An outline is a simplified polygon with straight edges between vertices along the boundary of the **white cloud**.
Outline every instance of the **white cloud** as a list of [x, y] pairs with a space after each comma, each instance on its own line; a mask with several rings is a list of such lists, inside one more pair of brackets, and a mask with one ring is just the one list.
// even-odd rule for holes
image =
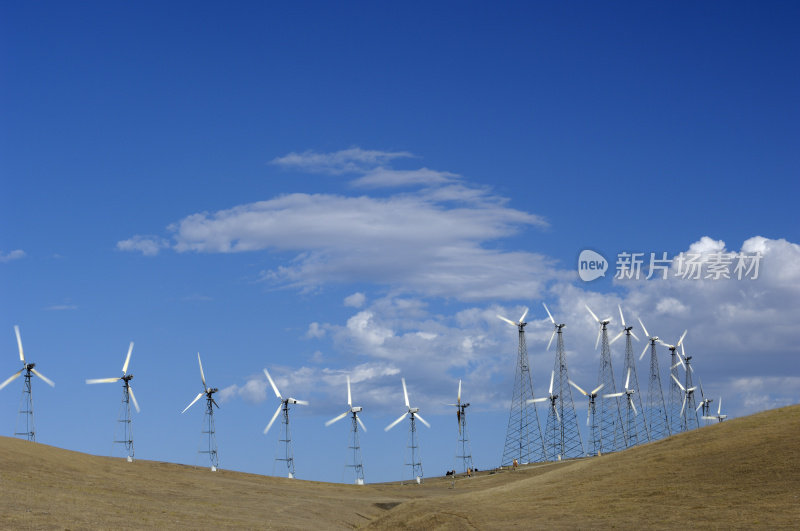
[[7, 253], [0, 252], [0, 263], [6, 263], [15, 260], [20, 259], [26, 256], [26, 254], [22, 249], [17, 249], [11, 251]]
[[363, 173], [396, 159], [414, 157], [410, 152], [391, 152], [371, 150], [364, 150], [357, 147], [352, 148], [331, 153], [319, 153], [309, 150], [299, 153], [292, 152], [284, 156], [273, 159], [272, 164], [313, 173], [337, 174], [352, 173]]
[[363, 306], [366, 300], [364, 293], [356, 292], [345, 298], [343, 302], [345, 306], [359, 308]]
[[366, 188], [395, 187], [418, 185], [433, 186], [452, 182], [461, 176], [448, 172], [437, 171], [426, 168], [422, 168], [414, 170], [394, 170], [381, 167], [371, 170], [361, 177], [355, 179], [350, 183], [354, 186]]
[[116, 248], [123, 251], [137, 251], [146, 256], [155, 256], [163, 248], [169, 248], [169, 243], [166, 239], [155, 236], [148, 236], [136, 235], [129, 239], [117, 242]]
[[324, 337], [326, 332], [324, 328], [320, 326], [320, 324], [316, 322], [312, 322], [309, 326], [305, 336], [308, 338], [316, 338], [318, 339]]

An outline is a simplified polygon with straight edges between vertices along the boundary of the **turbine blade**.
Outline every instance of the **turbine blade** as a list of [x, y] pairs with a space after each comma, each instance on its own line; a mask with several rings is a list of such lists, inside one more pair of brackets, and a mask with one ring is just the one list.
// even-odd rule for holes
[[620, 392], [616, 392], [618, 393], [605, 394], [604, 393], [603, 398], [614, 398], [619, 397], [625, 394], [626, 393]]
[[293, 399], [291, 400], [293, 400], [295, 404], [300, 405], [308, 406], [309, 404], [309, 402], [305, 400]]
[[618, 304], [618, 307], [622, 325], [624, 329], [626, 326], [626, 324], [624, 318], [623, 313], [621, 309], [621, 305]]
[[266, 368], [264, 368], [263, 371], [268, 379], [268, 380], [276, 395], [281, 401], [283, 399], [282, 398], [275, 384]]
[[704, 402], [702, 402], [697, 406], [696, 411], [696, 412], [700, 410], [701, 406], [702, 408], [704, 404]]
[[546, 350], [550, 351], [549, 350], [550, 346], [551, 346], [552, 342], [556, 335], [556, 330], [553, 330], [549, 341], [548, 342]]
[[25, 369], [21, 369], [15, 373], [1, 384], [0, 385], [0, 389], [2, 389], [15, 379], [21, 375], [24, 370]]
[[682, 343], [688, 332], [688, 330], [685, 330], [681, 336], [679, 340], [676, 344], [676, 346], [680, 346]]
[[638, 412], [637, 410], [634, 402], [632, 401], [634, 400], [630, 400], [630, 403], [633, 409], [635, 417], [637, 414], [638, 416]]
[[608, 344], [612, 344], [618, 340], [624, 334], [624, 330], [620, 332], [610, 341], [610, 343]]
[[417, 413], [416, 415], [415, 413], [415, 417], [423, 423], [426, 427], [431, 428], [431, 425]]
[[200, 392], [191, 403], [181, 412], [182, 414], [198, 401], [205, 393], [204, 392]]
[[129, 393], [134, 405], [137, 412], [137, 413], [140, 412], [140, 408], [133, 391], [132, 387], [128, 384], [128, 389]]
[[632, 369], [628, 368], [626, 380], [624, 388], [627, 390], [629, 387], [630, 378], [631, 370]]
[[708, 416], [702, 416], [701, 418], [705, 420], [716, 420], [717, 418], [718, 417]]
[[640, 318], [637, 318], [644, 332], [645, 336], [650, 337], [650, 335], [644, 325]]
[[527, 403], [536, 403], [543, 402], [550, 399], [547, 397], [540, 397], [542, 398], [529, 399], [528, 398]]
[[208, 387], [207, 388], [206, 381], [204, 376], [204, 372], [203, 370], [199, 352], [197, 354], [200, 371], [201, 375], [201, 379], [205, 390], [207, 391]]
[[18, 347], [20, 358], [20, 359], [24, 365], [25, 362], [24, 354], [23, 350], [20, 333], [19, 326], [15, 325], [14, 328], [18, 345]]
[[514, 322], [509, 319], [498, 314], [497, 317], [506, 322], [516, 327], [517, 325], [518, 327], [517, 323]]
[[558, 423], [560, 424], [561, 422], [560, 416], [557, 409], [556, 408], [554, 403], [552, 407], [556, 415]]
[[588, 396], [588, 394], [580, 387], [575, 383], [572, 381], [568, 379], [568, 383], [574, 387], [585, 396]]
[[53, 388], [56, 384], [51, 380], [35, 369], [31, 369], [31, 372], [40, 378]]
[[585, 303], [585, 306], [586, 308], [595, 320], [595, 321], [599, 323], [600, 321], [599, 319], [589, 307]]
[[129, 364], [134, 344], [134, 342], [130, 342], [129, 349], [123, 366], [122, 371], [124, 375], [127, 374], [127, 371]]
[[598, 330], [598, 332], [594, 349], [596, 350], [599, 344], [600, 339], [602, 332], [602, 328]]
[[673, 346], [665, 342], [659, 338], [658, 340], [657, 338], [657, 343], [658, 343], [668, 348], [672, 348]]
[[683, 412], [684, 412], [687, 399], [685, 395], [683, 402], [681, 410], [679, 416], [683, 416]]
[[366, 433], [367, 431], [367, 429], [363, 423], [360, 418], [357, 414], [355, 414], [357, 422]]
[[589, 426], [590, 424], [591, 406], [589, 406], [589, 407], [587, 410], [587, 418], [586, 425]]
[[[718, 407], [718, 415], [721, 414], [721, 407], [722, 397], [719, 398]], [[1, 389], [3, 387], [1, 386], [0, 386]], [[3, 385], [5, 385], [4, 383]]]
[[347, 397], [348, 397], [347, 403], [350, 408], [352, 408], [351, 390], [350, 379], [349, 375], [347, 375], [347, 389], [348, 393]]
[[283, 406], [283, 405], [282, 401], [279, 405], [270, 421], [266, 427], [263, 432], [264, 434], [268, 434], [267, 433], [280, 413]]
[[459, 383], [457, 399], [457, 403], [460, 404], [461, 400], [462, 381], [460, 378]]
[[599, 392], [599, 390], [603, 388], [605, 384], [601, 384], [595, 389], [591, 392], [591, 395], [596, 395], [597, 392]]
[[408, 412], [406, 412], [400, 417], [385, 428], [384, 427], [384, 431], [388, 431], [399, 423], [403, 420], [405, 419], [408, 414]]
[[326, 427], [342, 419], [347, 416], [350, 412], [350, 410], [346, 411], [340, 415], [324, 423]]
[[529, 309], [526, 307], [523, 313], [518, 322], [520, 323], [524, 322], [524, 320], [528, 313]]
[[110, 383], [113, 383], [121, 380], [120, 376], [115, 378], [111, 378], [91, 379], [87, 379], [85, 380], [86, 384]]
[[635, 339], [637, 340], [635, 341], [640, 341], [639, 339], [633, 331], [631, 330], [630, 332], [632, 337]]
[[549, 394], [552, 395], [554, 379], [554, 371], [555, 370], [551, 371], [551, 377], [549, 389]]
[[542, 303], [547, 313], [552, 324], [556, 324], [554, 319], [548, 308], [544, 302]]
[[639, 359], [641, 361], [643, 358], [649, 346], [649, 342], [648, 344], [646, 344]]
[[674, 374], [670, 376], [672, 377], [672, 378], [681, 389], [682, 391], [686, 392], [686, 390], [682, 384], [680, 382], [675, 376]]
[[405, 404], [407, 408], [410, 408], [409, 400], [407, 392], [406, 383], [404, 378], [401, 378], [403, 389], [404, 394]]

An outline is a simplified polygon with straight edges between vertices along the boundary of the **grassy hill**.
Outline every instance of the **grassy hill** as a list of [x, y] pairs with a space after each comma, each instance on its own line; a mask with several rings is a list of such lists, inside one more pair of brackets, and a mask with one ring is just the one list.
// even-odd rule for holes
[[661, 527], [762, 528], [795, 528], [800, 516], [800, 406], [793, 406], [736, 419], [618, 453], [596, 458], [540, 465], [457, 480], [453, 489], [450, 479], [429, 478], [423, 486], [391, 484], [356, 486], [292, 480], [225, 471], [215, 472], [181, 465], [144, 461], [128, 463], [120, 459], [92, 456], [10, 438], [0, 438], [0, 528], [194, 528], [207, 527], [280, 528], [440, 528], [444, 529]]

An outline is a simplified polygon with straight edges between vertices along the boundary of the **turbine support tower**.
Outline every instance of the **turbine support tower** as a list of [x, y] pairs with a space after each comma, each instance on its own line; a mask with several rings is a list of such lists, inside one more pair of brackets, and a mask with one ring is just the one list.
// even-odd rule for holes
[[124, 451], [124, 455], [128, 462], [132, 462], [134, 458], [134, 444], [133, 439], [130, 391], [129, 380], [124, 380], [122, 400], [120, 406], [114, 443], [122, 445]]
[[554, 328], [547, 346], [548, 351], [555, 336], [556, 340], [556, 353], [553, 372], [551, 374], [551, 387], [550, 391], [551, 409], [548, 416], [545, 439], [548, 460], [583, 457], [584, 453], [582, 441], [570, 385], [563, 336], [563, 330], [566, 325], [556, 323], [547, 306], [542, 303]]
[[531, 374], [527, 352], [524, 327], [528, 324], [523, 320], [529, 311], [526, 309], [519, 321], [515, 322], [498, 315], [499, 318], [514, 326], [518, 329], [518, 350], [515, 377], [504, 449], [501, 461], [501, 466], [511, 466], [515, 461], [519, 464], [546, 461], [546, 454], [536, 404], [532, 402], [534, 398]]
[[355, 412], [352, 415], [352, 442], [349, 448], [352, 452], [352, 464], [348, 464], [347, 466], [353, 468], [355, 477], [355, 483], [358, 485], [365, 485], [365, 479], [363, 463], [361, 452], [358, 428], [359, 420]]
[[295, 472], [293, 450], [289, 420], [289, 413], [288, 402], [283, 402], [282, 413], [282, 423], [281, 430], [282, 438], [278, 441], [284, 445], [283, 457], [276, 457], [276, 461], [281, 462], [285, 462], [287, 471], [287, 477], [292, 480], [295, 476]]
[[420, 408], [416, 407], [411, 407], [408, 395], [405, 379], [401, 378], [403, 389], [406, 412], [386, 427], [383, 430], [387, 432], [406, 418], [410, 417], [409, 434], [407, 449], [410, 459], [405, 465], [411, 467], [411, 471], [412, 477], [417, 484], [421, 484], [424, 478], [416, 426], [417, 419], [430, 429], [430, 424], [419, 415]]
[[208, 395], [206, 400], [207, 406], [204, 414], [201, 432], [203, 435], [207, 435], [207, 448], [198, 451], [202, 454], [208, 454], [210, 462], [210, 467], [211, 471], [216, 471], [219, 465], [218, 458], [218, 451], [215, 433], [214, 414], [213, 408], [216, 404], [212, 396]]
[[15, 430], [15, 436], [23, 436], [29, 441], [36, 442], [35, 431], [34, 414], [31, 381], [31, 373], [30, 369], [26, 369], [24, 376], [23, 387], [22, 393], [20, 399], [20, 404], [18, 413], [17, 426]]
[[[627, 445], [620, 409], [619, 398], [608, 398], [600, 400], [598, 410], [601, 447], [600, 452], [605, 453], [624, 449]], [[586, 307], [596, 322], [600, 325], [596, 342], [595, 349], [602, 338], [601, 357], [598, 376], [598, 385], [602, 385], [607, 393], [616, 396], [616, 389], [613, 371], [607, 326], [611, 321], [610, 317], [601, 321], [591, 310], [587, 305]]]
[[463, 473], [470, 475], [474, 467], [471, 450], [471, 446], [467, 430], [466, 413], [466, 408], [470, 406], [470, 403], [461, 401], [461, 392], [462, 382], [460, 379], [457, 398], [457, 403], [448, 405], [456, 407], [457, 420], [458, 424], [458, 434], [455, 457], [457, 463], [461, 463], [461, 468]]
[[663, 343], [657, 336], [650, 336], [640, 318], [639, 321], [645, 334], [648, 338], [648, 343], [643, 350], [639, 359], [642, 360], [649, 347], [650, 353], [650, 363], [648, 393], [645, 408], [645, 415], [648, 425], [648, 429], [650, 440], [657, 440], [662, 439], [671, 435], [668, 411], [666, 405], [663, 394], [656, 344]]
[[626, 414], [625, 427], [628, 446], [632, 446], [650, 441], [649, 430], [646, 419], [646, 414], [642, 402], [632, 344], [632, 339], [640, 340], [633, 331], [633, 326], [626, 325], [621, 307], [618, 305], [622, 328], [619, 334], [612, 339], [611, 344], [624, 335], [625, 339], [625, 358], [623, 373], [626, 377], [625, 394]]

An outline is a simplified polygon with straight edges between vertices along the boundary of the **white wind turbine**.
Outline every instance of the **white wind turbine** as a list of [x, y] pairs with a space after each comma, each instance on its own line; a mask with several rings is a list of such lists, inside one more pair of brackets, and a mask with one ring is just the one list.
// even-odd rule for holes
[[25, 360], [19, 327], [16, 325], [14, 326], [22, 368], [0, 384], [0, 390], [24, 373], [24, 383], [19, 414], [25, 416], [24, 425], [25, 423], [25, 432], [15, 432], [15, 435], [25, 435], [28, 440], [35, 442], [35, 427], [33, 411], [33, 405], [31, 381], [31, 375], [35, 375], [52, 387], [55, 386], [54, 382], [35, 369], [35, 363], [29, 363]]
[[559, 396], [553, 394], [553, 387], [555, 371], [551, 371], [551, 377], [549, 389], [548, 394], [550, 396], [531, 399], [526, 400], [529, 403], [538, 403], [543, 402], [549, 400], [551, 404], [551, 410], [555, 416], [557, 421], [560, 423], [561, 419], [556, 406], [556, 402]]
[[426, 427], [430, 428], [430, 424], [419, 415], [419, 408], [410, 406], [405, 379], [401, 378], [403, 389], [405, 405], [407, 411], [383, 430], [387, 432], [406, 418], [410, 416], [410, 422], [409, 431], [411, 443], [410, 442], [411, 461], [409, 464], [412, 468], [412, 476], [418, 484], [422, 482], [423, 473], [417, 438], [416, 421], [418, 418]]
[[122, 376], [118, 377], [95, 379], [85, 379], [86, 384], [113, 383], [123, 381], [123, 392], [119, 418], [117, 422], [122, 424], [123, 436], [121, 440], [116, 440], [116, 435], [114, 442], [123, 444], [125, 449], [128, 462], [132, 462], [134, 455], [134, 446], [132, 430], [132, 419], [130, 407], [131, 400], [137, 412], [141, 411], [130, 383], [133, 375], [127, 373], [128, 368], [134, 344], [134, 342], [131, 342], [122, 369]]
[[326, 422], [325, 425], [327, 427], [351, 414], [352, 416], [352, 440], [349, 448], [353, 450], [353, 464], [347, 467], [353, 467], [356, 477], [355, 483], [359, 485], [364, 485], [364, 473], [359, 440], [358, 431], [359, 424], [365, 432], [368, 431], [358, 415], [364, 409], [360, 406], [353, 407], [351, 393], [350, 378], [347, 374], [347, 400], [348, 410], [336, 417]]
[[635, 389], [629, 388], [631, 372], [630, 367], [628, 370], [624, 388], [625, 392], [620, 392], [603, 395], [604, 398], [615, 398], [625, 396], [626, 398], [626, 428], [629, 447], [639, 443], [637, 431], [635, 425], [635, 418], [638, 414], [633, 398], [633, 396], [636, 392]]
[[686, 408], [686, 404], [689, 397], [693, 395], [694, 391], [698, 388], [695, 387], [685, 388], [673, 374], [672, 376], [673, 379], [680, 388], [684, 395], [683, 402], [679, 415], [679, 417], [683, 417], [684, 412]]
[[726, 417], [727, 419], [727, 415], [725, 415], [721, 414], [721, 405], [722, 399], [720, 396], [718, 403], [718, 412], [716, 416], [704, 416], [701, 418], [708, 420], [718, 420], [718, 422], [722, 422]]
[[585, 396], [589, 398], [589, 404], [587, 412], [587, 426], [590, 426], [590, 418], [591, 420], [591, 431], [592, 437], [593, 455], [600, 455], [600, 450], [601, 446], [600, 435], [596, 420], [596, 399], [600, 390], [605, 386], [601, 384], [589, 393], [588, 393], [571, 380], [567, 380], [572, 386]]
[[215, 405], [218, 409], [220, 407], [213, 398], [213, 394], [220, 390], [217, 388], [208, 388], [205, 378], [199, 351], [197, 355], [201, 379], [204, 390], [197, 395], [181, 413], [184, 413], [202, 397], [205, 395], [206, 399], [206, 408], [203, 420], [203, 427], [200, 432], [208, 435], [208, 450], [199, 450], [198, 453], [208, 453], [210, 459], [211, 471], [216, 471], [218, 467], [218, 451], [215, 434], [215, 426], [213, 416]]
[[290, 429], [289, 420], [289, 404], [305, 405], [309, 405], [308, 401], [296, 399], [291, 397], [283, 398], [278, 389], [269, 372], [264, 367], [263, 371], [267, 378], [280, 403], [275, 413], [262, 433], [267, 434], [267, 433], [280, 413], [283, 412], [282, 427], [283, 425], [283, 439], [281, 439], [285, 446], [285, 458], [276, 458], [276, 461], [285, 461], [287, 468], [287, 477], [291, 479], [295, 477], [295, 471]]

